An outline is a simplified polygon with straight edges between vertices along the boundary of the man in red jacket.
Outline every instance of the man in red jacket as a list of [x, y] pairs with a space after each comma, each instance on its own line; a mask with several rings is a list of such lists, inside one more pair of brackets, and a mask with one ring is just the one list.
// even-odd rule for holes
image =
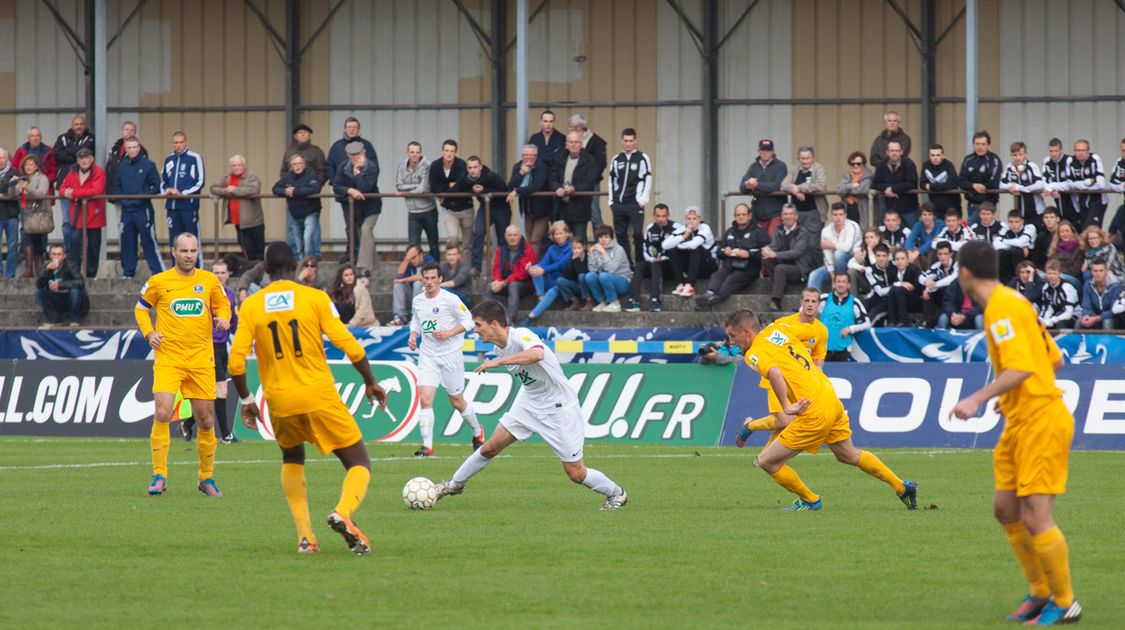
[[504, 234], [505, 243], [497, 248], [493, 261], [492, 281], [488, 284], [483, 293], [483, 300], [491, 299], [503, 302], [505, 293], [507, 296], [507, 310], [510, 321], [517, 321], [516, 317], [520, 298], [533, 292], [528, 269], [538, 261], [531, 246], [524, 238], [519, 227], [513, 224], [508, 226]]
[[59, 194], [73, 201], [87, 200], [83, 203], [71, 203], [69, 216], [64, 217], [64, 239], [67, 245], [66, 250], [76, 258], [81, 257], [84, 224], [86, 229], [85, 272], [87, 277], [96, 277], [101, 249], [102, 230], [106, 225], [105, 201], [101, 199], [93, 200], [87, 198], [105, 194], [106, 176], [104, 170], [95, 164], [92, 150], [83, 146], [76, 154], [77, 168], [70, 171], [63, 180], [60, 186]]

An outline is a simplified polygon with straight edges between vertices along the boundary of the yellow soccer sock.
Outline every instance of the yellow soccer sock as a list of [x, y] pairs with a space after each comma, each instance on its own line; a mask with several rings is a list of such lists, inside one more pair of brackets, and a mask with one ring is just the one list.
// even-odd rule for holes
[[307, 538], [310, 543], [318, 542], [312, 530], [311, 520], [307, 498], [306, 483], [303, 464], [297, 464], [283, 463], [281, 470], [281, 483], [293, 518], [298, 532], [298, 542], [303, 538]]
[[204, 481], [212, 478], [214, 470], [214, 459], [217, 443], [214, 427], [205, 429], [200, 427], [197, 434], [197, 450], [199, 461], [199, 480]]
[[771, 431], [776, 429], [776, 418], [773, 414], [749, 421], [745, 425], [750, 431]]
[[1068, 546], [1062, 532], [1056, 526], [1032, 538], [1035, 550], [1039, 557], [1055, 603], [1062, 608], [1068, 608], [1074, 600], [1069, 567], [1068, 552]]
[[153, 474], [167, 476], [168, 472], [167, 467], [168, 455], [170, 447], [170, 428], [168, 423], [163, 423], [154, 421], [150, 433], [150, 445], [152, 453], [152, 460]]
[[902, 480], [873, 453], [866, 451], [861, 451], [860, 459], [857, 465], [863, 471], [869, 475], [883, 481], [892, 487], [897, 495], [902, 495], [905, 491], [905, 486]]
[[814, 502], [820, 498], [808, 488], [801, 480], [796, 471], [787, 465], [783, 465], [776, 473], [771, 474], [771, 478], [778, 484], [807, 502]]
[[344, 479], [341, 496], [334, 511], [348, 518], [357, 509], [364, 498], [370, 481], [371, 473], [367, 467], [357, 465], [348, 469]]
[[1030, 594], [1037, 598], [1047, 598], [1051, 593], [1051, 589], [1047, 581], [1043, 565], [1032, 541], [1032, 537], [1021, 521], [1002, 524], [1009, 543], [1016, 556], [1030, 587]]

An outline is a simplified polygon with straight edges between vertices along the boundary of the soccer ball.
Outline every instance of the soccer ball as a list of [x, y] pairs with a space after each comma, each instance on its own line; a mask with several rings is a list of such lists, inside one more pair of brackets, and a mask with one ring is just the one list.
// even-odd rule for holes
[[423, 477], [416, 477], [409, 480], [403, 488], [403, 499], [405, 504], [411, 509], [422, 510], [430, 509], [434, 504], [438, 497], [438, 492], [436, 487], [430, 479]]

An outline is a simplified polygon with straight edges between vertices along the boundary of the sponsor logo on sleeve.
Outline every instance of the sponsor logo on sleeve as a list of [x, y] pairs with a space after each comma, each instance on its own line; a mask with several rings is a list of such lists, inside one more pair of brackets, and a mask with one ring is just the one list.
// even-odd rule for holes
[[999, 344], [1012, 339], [1016, 336], [1009, 318], [1004, 318], [992, 324], [989, 329], [994, 343]]

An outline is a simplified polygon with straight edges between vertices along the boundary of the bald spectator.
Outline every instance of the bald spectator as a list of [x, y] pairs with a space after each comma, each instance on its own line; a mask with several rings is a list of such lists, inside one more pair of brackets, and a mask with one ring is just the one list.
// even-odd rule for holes
[[778, 225], [785, 200], [785, 196], [768, 196], [768, 193], [779, 192], [782, 184], [787, 175], [787, 165], [776, 158], [773, 141], [769, 139], [761, 139], [758, 146], [758, 157], [749, 167], [740, 184], [740, 193], [754, 195], [751, 205], [753, 219], [772, 237]]
[[284, 154], [281, 168], [278, 174], [283, 175], [291, 168], [290, 158], [294, 155], [300, 155], [304, 160], [306, 167], [314, 173], [318, 181], [322, 183], [326, 181], [327, 173], [327, 159], [322, 149], [311, 141], [313, 130], [306, 124], [300, 123], [293, 130], [293, 136], [294, 142], [288, 146]]
[[229, 159], [229, 172], [217, 183], [210, 187], [211, 194], [223, 197], [224, 213], [223, 224], [234, 224], [239, 244], [246, 258], [251, 261], [264, 261], [265, 238], [264, 219], [260, 201], [261, 183], [257, 175], [248, 170], [245, 157], [237, 154]]
[[378, 182], [379, 168], [377, 163], [368, 159], [363, 142], [348, 143], [346, 147], [348, 162], [342, 164], [334, 179], [334, 190], [347, 215], [349, 199], [354, 206], [355, 222], [360, 234], [352, 235], [350, 218], [345, 224], [352, 247], [350, 255], [356, 258], [356, 265], [362, 273], [370, 274], [377, 266], [377, 255], [374, 242], [374, 232], [382, 207], [382, 200], [378, 196], [366, 197], [370, 193], [379, 194]]
[[892, 141], [897, 141], [901, 148], [903, 157], [909, 157], [911, 150], [911, 139], [901, 127], [901, 117], [896, 111], [888, 111], [883, 115], [884, 128], [874, 140], [870, 152], [870, 162], [873, 167], [877, 167], [888, 158], [887, 145]]
[[319, 260], [321, 243], [320, 217], [322, 208], [321, 198], [308, 198], [320, 192], [323, 184], [314, 171], [308, 168], [303, 157], [296, 152], [289, 160], [290, 168], [281, 177], [272, 189], [273, 194], [286, 197], [287, 210], [287, 240], [296, 257], [311, 257], [315, 260]]
[[[519, 211], [524, 223], [533, 233], [540, 232], [545, 234], [553, 210], [554, 198], [545, 196], [533, 197], [532, 193], [549, 191], [552, 164], [542, 162], [538, 156], [538, 148], [532, 144], [528, 144], [523, 147], [520, 160], [513, 165], [508, 183], [509, 194], [506, 199], [509, 204], [518, 203]], [[473, 264], [474, 273], [480, 274], [480, 262]]]
[[[574, 114], [569, 119], [568, 132], [577, 132], [581, 134], [583, 150], [593, 156], [596, 164], [598, 175], [594, 190], [599, 192], [601, 182], [604, 177], [605, 170], [608, 164], [607, 147], [607, 141], [599, 135], [589, 130], [587, 120], [581, 114]], [[591, 207], [591, 227], [595, 230], [603, 224], [600, 209], [600, 200], [598, 196], [590, 197]], [[585, 233], [578, 236], [585, 237]]]
[[69, 171], [73, 169], [77, 162], [77, 152], [83, 147], [95, 151], [95, 137], [88, 128], [86, 118], [81, 115], [76, 115], [72, 120], [71, 128], [57, 137], [53, 150], [53, 154], [57, 168], [55, 179], [56, 187], [60, 184]]
[[827, 190], [827, 180], [825, 169], [816, 160], [812, 146], [803, 146], [798, 149], [798, 164], [789, 168], [788, 173], [781, 186], [781, 190], [790, 194], [792, 202], [798, 210], [798, 219], [806, 229], [815, 233], [825, 225], [828, 212], [828, 202], [824, 194]]
[[512, 224], [505, 230], [504, 242], [499, 244], [493, 259], [492, 279], [484, 288], [482, 300], [492, 299], [507, 303], [507, 312], [510, 321], [518, 321], [516, 317], [520, 299], [533, 291], [528, 269], [538, 261], [533, 250], [524, 237], [518, 226]]

